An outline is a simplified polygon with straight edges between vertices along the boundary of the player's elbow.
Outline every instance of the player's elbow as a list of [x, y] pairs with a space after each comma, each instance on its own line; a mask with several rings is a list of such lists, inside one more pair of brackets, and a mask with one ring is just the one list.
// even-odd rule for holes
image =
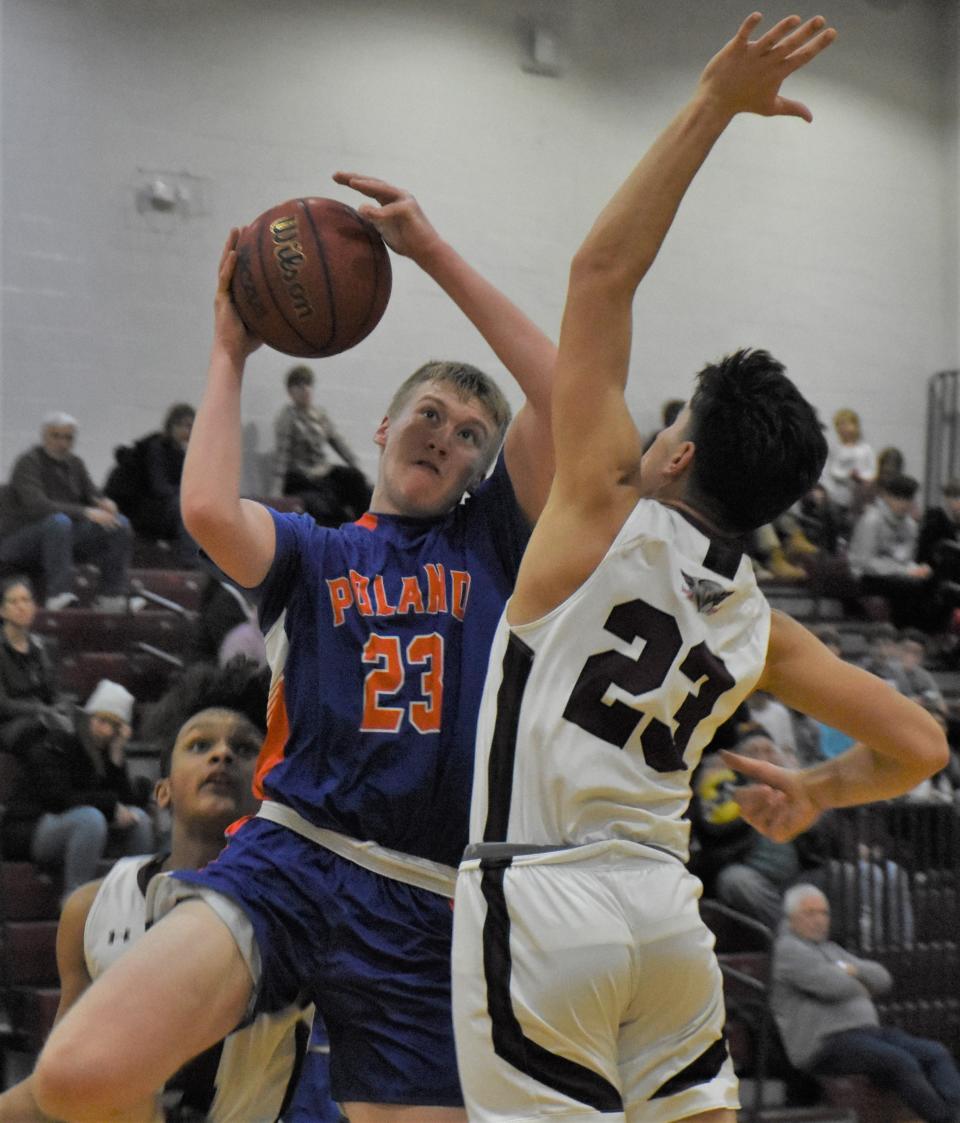
[[611, 297], [626, 292], [631, 298], [641, 278], [629, 267], [622, 254], [612, 245], [587, 241], [572, 259], [569, 277], [569, 291], [605, 293]]
[[942, 770], [949, 763], [950, 751], [944, 731], [936, 720], [925, 711], [923, 727], [918, 729], [912, 741], [907, 767], [910, 773], [908, 790]]

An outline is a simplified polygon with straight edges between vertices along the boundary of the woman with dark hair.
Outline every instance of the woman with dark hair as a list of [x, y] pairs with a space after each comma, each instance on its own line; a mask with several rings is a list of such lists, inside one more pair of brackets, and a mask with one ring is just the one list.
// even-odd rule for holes
[[196, 557], [196, 546], [183, 527], [179, 507], [180, 480], [195, 413], [194, 407], [187, 403], [176, 403], [167, 410], [162, 430], [147, 435], [128, 447], [123, 445], [115, 451], [117, 465], [112, 471], [105, 490], [129, 519], [136, 533], [143, 538], [175, 542], [180, 561], [192, 565]]
[[38, 609], [31, 584], [25, 576], [19, 575], [6, 578], [0, 585], [0, 710], [0, 751], [18, 753], [26, 743], [42, 735], [46, 723], [53, 719], [58, 696], [53, 665], [41, 639], [30, 631]]

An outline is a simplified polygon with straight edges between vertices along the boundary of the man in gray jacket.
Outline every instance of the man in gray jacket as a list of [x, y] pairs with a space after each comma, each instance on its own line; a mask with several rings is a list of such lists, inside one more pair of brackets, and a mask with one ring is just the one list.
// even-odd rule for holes
[[785, 924], [774, 946], [771, 1005], [787, 1055], [794, 1066], [815, 1075], [865, 1075], [879, 1086], [891, 1089], [922, 1119], [930, 1123], [956, 1123], [960, 1118], [960, 1075], [948, 1050], [938, 1042], [912, 1036], [897, 1028], [881, 1026], [872, 997], [885, 993], [892, 985], [891, 975], [880, 963], [856, 957], [829, 939], [830, 909], [823, 892], [810, 884], [797, 884], [784, 894]]

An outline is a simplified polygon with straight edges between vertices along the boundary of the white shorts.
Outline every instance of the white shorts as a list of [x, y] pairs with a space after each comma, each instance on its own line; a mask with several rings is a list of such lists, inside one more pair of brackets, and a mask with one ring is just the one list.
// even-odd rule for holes
[[648, 847], [614, 842], [526, 856], [469, 858], [460, 866], [455, 897], [453, 953], [453, 1000], [458, 1062], [469, 1118], [476, 1123], [540, 1120], [670, 1123], [710, 1109], [738, 1107], [737, 1083], [723, 1036], [724, 1014], [722, 978], [713, 950], [713, 936], [699, 917], [700, 882], [674, 857]]

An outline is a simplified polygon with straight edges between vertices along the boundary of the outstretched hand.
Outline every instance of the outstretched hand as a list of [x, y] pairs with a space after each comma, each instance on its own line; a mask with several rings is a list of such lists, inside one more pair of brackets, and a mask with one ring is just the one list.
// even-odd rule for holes
[[392, 185], [383, 180], [350, 172], [336, 172], [333, 176], [335, 182], [350, 187], [375, 200], [380, 205], [363, 204], [358, 209], [359, 213], [374, 225], [388, 246], [395, 252], [416, 260], [439, 241], [439, 236], [422, 211], [416, 199], [410, 192]]
[[240, 362], [261, 345], [262, 340], [248, 331], [238, 313], [231, 294], [231, 285], [237, 263], [236, 248], [240, 232], [238, 228], [232, 228], [227, 238], [218, 266], [218, 282], [214, 306], [214, 339]]
[[822, 809], [814, 803], [804, 784], [801, 771], [787, 768], [725, 750], [720, 754], [727, 765], [753, 782], [736, 790], [735, 799], [740, 808], [742, 818], [761, 833], [777, 842], [788, 842], [811, 827], [819, 817]]
[[808, 63], [830, 45], [837, 36], [836, 30], [826, 26], [826, 22], [820, 15], [804, 22], [796, 15], [781, 20], [757, 40], [751, 41], [749, 37], [762, 21], [762, 15], [755, 11], [743, 23], [735, 36], [709, 62], [701, 75], [700, 92], [714, 100], [731, 116], [742, 111], [767, 116], [797, 116], [809, 122], [813, 116], [805, 104], [779, 95], [780, 86], [788, 76]]

